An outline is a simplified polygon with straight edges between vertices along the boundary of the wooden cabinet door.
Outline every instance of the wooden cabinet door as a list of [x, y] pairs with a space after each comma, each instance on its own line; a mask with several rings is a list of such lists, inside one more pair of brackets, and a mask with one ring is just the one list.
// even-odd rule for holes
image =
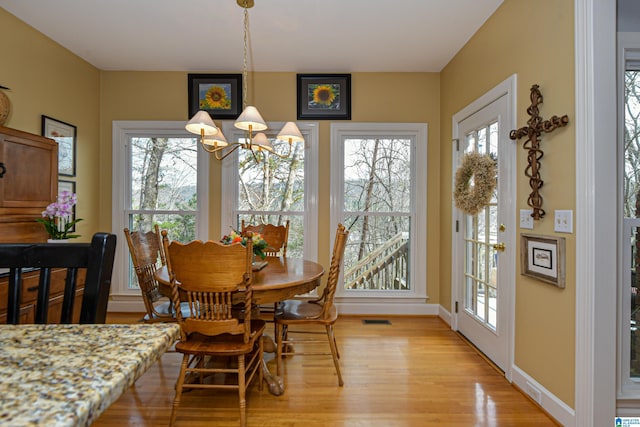
[[0, 127], [0, 175], [0, 214], [31, 213], [39, 214], [43, 209], [57, 197], [57, 143], [51, 139], [7, 128]]
[[[61, 319], [63, 300], [63, 295], [60, 294], [49, 299], [47, 318], [47, 324], [59, 324]], [[73, 308], [72, 323], [78, 323], [80, 318], [80, 314], [84, 290], [83, 288], [76, 290]]]
[[[35, 322], [35, 307], [33, 304], [29, 304], [20, 308], [19, 319], [19, 324], [31, 324]], [[7, 311], [0, 311], [0, 324], [7, 324]]]

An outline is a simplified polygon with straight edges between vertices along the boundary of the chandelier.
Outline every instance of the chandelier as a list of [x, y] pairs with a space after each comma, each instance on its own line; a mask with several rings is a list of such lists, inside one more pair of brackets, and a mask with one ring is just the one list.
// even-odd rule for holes
[[189, 121], [185, 127], [187, 131], [200, 135], [200, 143], [204, 150], [215, 155], [216, 159], [221, 160], [225, 158], [240, 147], [250, 151], [256, 162], [260, 162], [256, 152], [268, 152], [283, 158], [291, 156], [293, 142], [301, 142], [305, 141], [295, 122], [287, 122], [275, 139], [289, 143], [288, 154], [278, 154], [266, 135], [262, 132], [268, 129], [267, 125], [255, 106], [247, 106], [247, 78], [248, 36], [249, 32], [248, 21], [248, 9], [254, 6], [254, 0], [236, 0], [238, 5], [244, 9], [243, 50], [243, 110], [234, 123], [234, 127], [244, 131], [243, 142], [228, 142], [220, 129], [215, 124], [209, 113], [203, 110], [198, 111]]

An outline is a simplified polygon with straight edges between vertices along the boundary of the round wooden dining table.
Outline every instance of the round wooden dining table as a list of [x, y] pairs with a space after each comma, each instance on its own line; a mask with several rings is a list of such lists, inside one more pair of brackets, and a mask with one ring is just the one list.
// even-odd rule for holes
[[[300, 258], [280, 257], [266, 257], [267, 266], [254, 272], [253, 283], [253, 299], [255, 304], [263, 304], [279, 302], [289, 298], [309, 292], [319, 286], [325, 269], [318, 263]], [[155, 276], [159, 284], [159, 293], [170, 298], [171, 293], [170, 282], [166, 267], [164, 266], [156, 271]]]
[[[323, 266], [315, 262], [300, 258], [280, 257], [265, 257], [266, 266], [254, 272], [253, 279], [253, 302], [257, 305], [274, 303], [310, 292], [320, 285], [324, 270]], [[263, 358], [263, 368], [265, 380], [268, 384], [270, 392], [275, 395], [280, 395], [284, 393], [284, 385], [283, 380], [269, 371], [265, 360]], [[166, 266], [163, 266], [156, 271], [155, 276], [159, 286], [158, 291], [165, 296], [170, 297], [171, 293], [170, 282]], [[266, 352], [275, 351], [275, 345], [271, 337], [264, 335], [264, 346]]]

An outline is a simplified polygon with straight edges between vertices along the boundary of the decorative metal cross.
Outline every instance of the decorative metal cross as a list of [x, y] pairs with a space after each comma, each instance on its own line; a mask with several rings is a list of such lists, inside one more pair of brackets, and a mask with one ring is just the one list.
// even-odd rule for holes
[[527, 203], [533, 210], [531, 215], [535, 221], [545, 217], [545, 212], [542, 208], [543, 199], [539, 192], [543, 184], [540, 174], [540, 170], [541, 166], [540, 161], [544, 154], [540, 147], [540, 139], [542, 132], [549, 133], [559, 127], [566, 126], [569, 121], [568, 116], [564, 115], [560, 118], [554, 115], [548, 120], [543, 120], [539, 115], [538, 105], [543, 103], [543, 98], [537, 84], [534, 84], [531, 88], [531, 104], [527, 109], [527, 113], [532, 117], [527, 121], [527, 125], [516, 130], [511, 130], [510, 135], [510, 139], [515, 140], [527, 136], [527, 140], [523, 144], [523, 148], [528, 149], [528, 165], [525, 169], [525, 174], [529, 179], [529, 183], [532, 190], [528, 198]]

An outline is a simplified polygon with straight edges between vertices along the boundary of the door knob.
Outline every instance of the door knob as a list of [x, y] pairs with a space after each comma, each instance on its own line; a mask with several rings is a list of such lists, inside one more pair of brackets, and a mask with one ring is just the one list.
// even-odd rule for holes
[[501, 243], [494, 244], [493, 247], [496, 250], [502, 252], [504, 251], [506, 247], [504, 243], [505, 242], [499, 242]]

